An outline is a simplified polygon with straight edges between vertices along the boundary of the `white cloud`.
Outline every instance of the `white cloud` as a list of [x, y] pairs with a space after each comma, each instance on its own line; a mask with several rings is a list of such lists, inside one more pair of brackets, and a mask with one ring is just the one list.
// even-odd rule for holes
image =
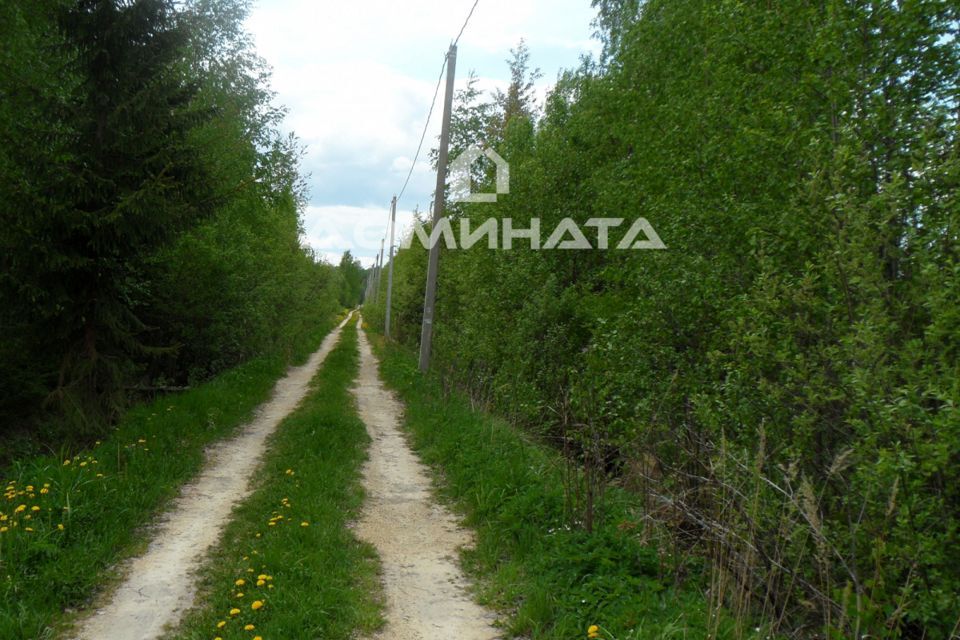
[[[344, 251], [350, 250], [353, 255], [363, 260], [370, 259], [377, 255], [381, 248], [381, 241], [385, 239], [389, 242], [389, 211], [387, 207], [379, 208], [374, 206], [360, 207], [341, 205], [330, 205], [326, 206], [308, 206], [304, 216], [304, 241], [323, 256], [336, 256], [334, 263], [338, 262]], [[411, 227], [413, 220], [413, 211], [398, 208], [394, 244], [398, 245], [404, 230]]]
[[[306, 213], [306, 241], [322, 255], [337, 255], [350, 248], [359, 258], [371, 258], [378, 251], [390, 198], [400, 189], [409, 170], [426, 119], [446, 49], [459, 30], [474, 0], [366, 0], [362, 2], [331, 2], [312, 0], [259, 0], [246, 23], [260, 54], [274, 68], [273, 85], [278, 101], [289, 109], [284, 128], [295, 132], [306, 146], [304, 169], [310, 173], [310, 207]], [[469, 70], [477, 70], [482, 90], [504, 89], [510, 79], [506, 60], [521, 37], [530, 45], [531, 64], [544, 70], [544, 81], [537, 86], [537, 96], [543, 96], [560, 68], [577, 66], [581, 53], [598, 50], [591, 40], [593, 11], [588, 0], [481, 0], [458, 46], [457, 87], [464, 87]], [[428, 207], [436, 180], [427, 159], [439, 133], [440, 98], [401, 208]], [[380, 225], [375, 248], [357, 232]], [[412, 220], [409, 210], [397, 218]]]

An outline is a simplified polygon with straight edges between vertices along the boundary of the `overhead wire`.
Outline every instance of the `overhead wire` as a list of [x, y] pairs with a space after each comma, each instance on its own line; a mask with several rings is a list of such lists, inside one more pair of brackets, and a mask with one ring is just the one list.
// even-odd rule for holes
[[[445, 55], [438, 77], [432, 101], [413, 161], [411, 165], [403, 185], [396, 200], [399, 202], [405, 192], [411, 178], [421, 151], [429, 126], [434, 111], [448, 60], [448, 55]], [[452, 46], [455, 47], [465, 31], [479, 3], [479, 0], [475, 0]]]

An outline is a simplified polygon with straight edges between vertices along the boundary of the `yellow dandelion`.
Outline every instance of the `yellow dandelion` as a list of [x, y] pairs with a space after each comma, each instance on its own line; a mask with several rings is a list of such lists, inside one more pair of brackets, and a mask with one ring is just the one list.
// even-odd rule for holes
[[241, 598], [244, 597], [244, 593], [242, 592], [237, 592], [236, 595], [237, 598]]
[[14, 514], [17, 514], [22, 512], [26, 510], [27, 506], [25, 504], [21, 504], [14, 510]]
[[61, 523], [57, 525], [57, 529], [60, 531], [64, 531], [65, 528], [63, 524]]
[[242, 579], [237, 579], [234, 584], [236, 585], [234, 586], [242, 586], [246, 584], [245, 580], [241, 578]]
[[258, 579], [255, 586], [260, 587], [264, 586], [265, 582], [266, 581], [262, 579]]
[[216, 625], [218, 629], [221, 629], [227, 624], [226, 621], [222, 620], [221, 620]]
[[255, 629], [255, 626], [252, 624], [247, 624], [244, 626], [244, 630], [247, 631], [251, 631]]
[[301, 522], [301, 527], [308, 527], [310, 526], [308, 522], [304, 521], [305, 522]]
[[38, 506], [34, 506], [30, 508], [32, 512], [38, 512], [42, 509]]
[[231, 616], [235, 616], [239, 614], [240, 613], [240, 609], [236, 608], [232, 608], [229, 612], [230, 617]]
[[251, 605], [251, 609], [255, 611], [258, 610], [263, 607], [264, 603], [260, 600], [255, 600]]
[[3, 526], [1, 527], [0, 528], [0, 533], [4, 533], [8, 531], [9, 530], [7, 526]]
[[258, 580], [266, 580], [270, 577], [265, 574], [259, 574], [257, 577]]

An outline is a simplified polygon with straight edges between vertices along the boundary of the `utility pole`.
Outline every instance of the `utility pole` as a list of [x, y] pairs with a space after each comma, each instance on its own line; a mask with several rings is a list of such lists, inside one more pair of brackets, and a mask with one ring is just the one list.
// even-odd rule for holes
[[[445, 188], [448, 158], [450, 127], [452, 108], [457, 48], [452, 44], [447, 55], [447, 72], [445, 96], [437, 170], [437, 178], [432, 219], [435, 230], [444, 212]], [[422, 324], [419, 361], [419, 370], [424, 373], [428, 370], [432, 343], [432, 338], [440, 248], [438, 237], [436, 242], [432, 245], [429, 252], [428, 268]]]
[[386, 298], [385, 325], [385, 337], [390, 339], [391, 310], [392, 300], [393, 270], [394, 263], [393, 260], [394, 235], [397, 197], [394, 196], [391, 203], [390, 240], [388, 251], [388, 278]]
[[381, 241], [381, 248], [378, 257], [375, 282], [374, 303], [378, 302], [379, 296], [381, 274], [384, 254], [384, 238]]

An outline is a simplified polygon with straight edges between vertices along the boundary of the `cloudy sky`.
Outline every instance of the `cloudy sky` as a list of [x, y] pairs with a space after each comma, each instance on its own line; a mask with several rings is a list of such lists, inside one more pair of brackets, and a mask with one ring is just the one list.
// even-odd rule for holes
[[[387, 223], [390, 198], [399, 191], [410, 168], [427, 115], [445, 53], [461, 26], [474, 0], [258, 0], [246, 24], [261, 54], [273, 68], [273, 84], [278, 102], [290, 109], [284, 127], [296, 133], [306, 147], [304, 170], [309, 173], [309, 205], [305, 219], [308, 243], [334, 263], [347, 248], [370, 265]], [[590, 0], [481, 0], [458, 46], [457, 89], [462, 87], [471, 69], [479, 76], [482, 88], [489, 90], [508, 85], [507, 57], [522, 37], [529, 45], [532, 65], [544, 71], [539, 93], [543, 95], [562, 69], [576, 67], [582, 55], [600, 49], [592, 37]], [[438, 139], [441, 96], [410, 184], [398, 208], [398, 224], [409, 225], [414, 207], [428, 209], [435, 180], [426, 158]]]

